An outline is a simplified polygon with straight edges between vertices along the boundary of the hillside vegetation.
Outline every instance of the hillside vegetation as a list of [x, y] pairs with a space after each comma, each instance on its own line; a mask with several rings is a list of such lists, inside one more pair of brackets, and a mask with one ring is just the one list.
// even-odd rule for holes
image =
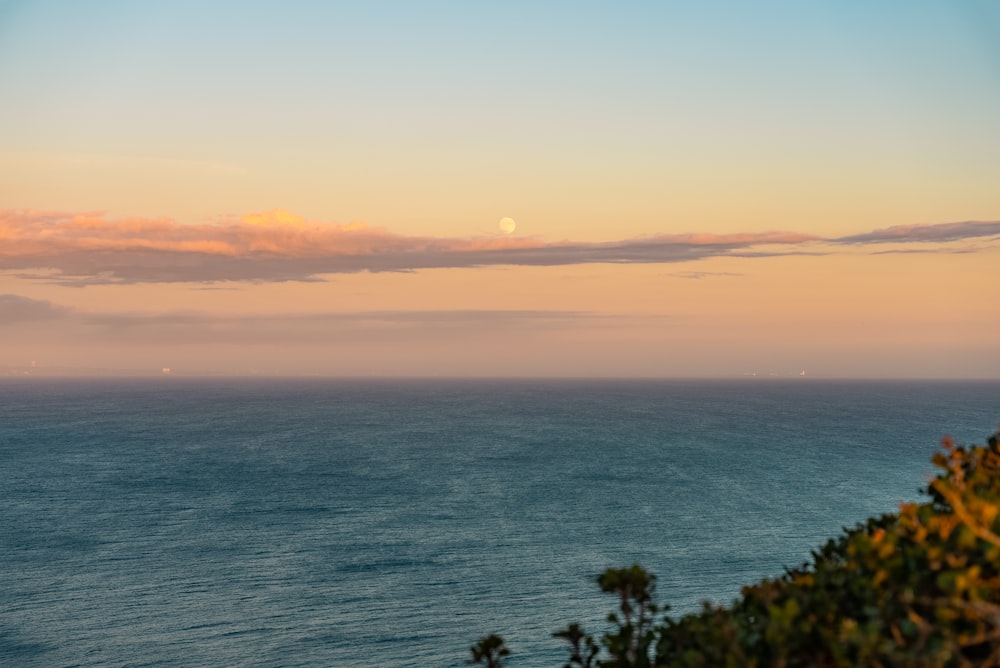
[[[808, 667], [901, 666], [920, 668], [1000, 666], [1000, 447], [997, 433], [985, 445], [964, 447], [947, 440], [931, 460], [940, 471], [927, 487], [928, 501], [901, 505], [899, 512], [871, 518], [813, 552], [811, 561], [778, 577], [743, 588], [741, 597], [728, 607], [705, 605], [700, 612], [677, 618], [657, 617], [654, 576], [637, 565], [604, 571], [596, 580], [602, 591], [615, 597], [618, 609], [608, 617], [612, 628], [597, 641], [576, 623], [552, 635], [568, 645], [567, 667], [613, 668], [688, 667]], [[503, 638], [491, 634], [472, 647], [472, 662], [498, 668], [511, 656]]]

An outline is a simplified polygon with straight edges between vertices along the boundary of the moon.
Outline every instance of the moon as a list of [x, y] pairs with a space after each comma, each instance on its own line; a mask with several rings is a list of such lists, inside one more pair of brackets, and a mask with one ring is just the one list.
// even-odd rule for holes
[[500, 219], [498, 224], [500, 231], [505, 234], [511, 234], [515, 231], [516, 227], [516, 222], [512, 218], [508, 217], [504, 217]]

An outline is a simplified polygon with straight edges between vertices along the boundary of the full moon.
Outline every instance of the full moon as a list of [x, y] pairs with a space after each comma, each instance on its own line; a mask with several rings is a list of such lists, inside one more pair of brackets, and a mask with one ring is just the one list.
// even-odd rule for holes
[[510, 234], [514, 232], [516, 228], [516, 223], [512, 218], [508, 217], [500, 218], [499, 224], [499, 228], [502, 233], [506, 234]]

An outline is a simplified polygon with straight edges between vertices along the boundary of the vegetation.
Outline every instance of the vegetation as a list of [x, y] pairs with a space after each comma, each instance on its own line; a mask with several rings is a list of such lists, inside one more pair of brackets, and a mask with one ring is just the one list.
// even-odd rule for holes
[[[927, 488], [928, 502], [901, 505], [899, 512], [869, 519], [813, 552], [811, 562], [743, 589], [741, 597], [728, 608], [705, 604], [701, 612], [656, 623], [655, 577], [638, 566], [608, 570], [597, 578], [602, 591], [617, 596], [618, 611], [608, 617], [613, 627], [598, 643], [575, 623], [553, 635], [570, 645], [566, 668], [743, 667], [806, 667], [901, 666], [922, 668], [1000, 665], [1000, 432], [984, 446], [961, 447], [946, 439], [932, 461], [941, 471]], [[497, 668], [509, 654], [502, 638], [489, 635], [472, 648], [474, 662]]]

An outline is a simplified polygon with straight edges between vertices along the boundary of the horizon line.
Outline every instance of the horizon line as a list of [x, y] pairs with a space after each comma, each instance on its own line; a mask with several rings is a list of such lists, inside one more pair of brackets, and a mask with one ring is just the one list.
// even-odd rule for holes
[[720, 381], [735, 380], [758, 381], [856, 381], [975, 382], [1000, 382], [1000, 376], [955, 376], [829, 375], [809, 373], [802, 375], [796, 372], [746, 372], [729, 374], [629, 375], [497, 375], [493, 374], [469, 375], [395, 374], [391, 373], [365, 374], [310, 373], [302, 372], [205, 372], [199, 373], [157, 369], [122, 369], [91, 367], [51, 367], [12, 365], [0, 365], [0, 380], [7, 379], [145, 379], [158, 378], [168, 380], [321, 380], [344, 381]]

